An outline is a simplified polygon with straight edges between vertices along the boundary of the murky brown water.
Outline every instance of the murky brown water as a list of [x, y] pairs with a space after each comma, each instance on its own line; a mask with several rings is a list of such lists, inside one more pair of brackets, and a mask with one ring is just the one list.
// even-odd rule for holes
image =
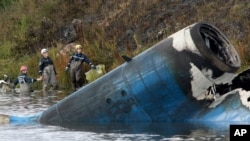
[[[185, 140], [189, 141], [198, 140], [209, 140], [213, 141], [216, 140], [220, 140], [224, 141], [229, 140], [229, 125], [225, 123], [212, 124], [177, 123], [143, 123], [123, 124], [119, 123], [103, 124], [87, 124], [69, 125], [66, 127], [52, 126], [35, 123], [8, 123], [6, 124], [0, 124], [0, 141], [100, 141], [111, 140], [120, 141], [127, 140], [125, 141], [136, 140], [140, 141], [153, 140], [163, 140], [168, 141]], [[40, 92], [35, 92], [30, 95], [10, 94], [0, 93], [0, 114], [11, 115], [19, 115], [21, 116], [32, 115], [43, 111], [58, 101], [64, 98], [68, 94], [64, 92], [50, 92], [46, 93]]]

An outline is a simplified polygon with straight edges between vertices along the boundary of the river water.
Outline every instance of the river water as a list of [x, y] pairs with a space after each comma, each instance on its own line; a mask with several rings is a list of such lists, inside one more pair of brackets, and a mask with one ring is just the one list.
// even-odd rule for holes
[[[88, 124], [68, 125], [64, 127], [47, 125], [36, 123], [0, 123], [0, 141], [100, 141], [110, 141], [108, 140], [117, 141], [149, 141], [159, 140], [166, 141], [177, 141], [181, 140], [190, 141], [221, 141], [219, 140], [225, 141], [229, 140], [229, 123], [130, 123], [124, 124], [120, 123], [100, 124]], [[10, 94], [0, 93], [0, 114], [24, 116], [33, 115], [42, 111], [43, 111], [65, 97], [68, 94], [64, 92], [50, 92], [46, 93], [40, 92], [35, 92], [30, 95]]]

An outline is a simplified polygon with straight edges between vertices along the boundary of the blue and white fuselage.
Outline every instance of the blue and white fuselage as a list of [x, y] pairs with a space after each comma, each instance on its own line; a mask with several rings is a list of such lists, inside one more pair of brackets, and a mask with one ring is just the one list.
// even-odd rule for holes
[[194, 120], [203, 121], [207, 120], [218, 121], [234, 121], [243, 120], [250, 121], [250, 114], [248, 98], [246, 92], [240, 90], [236, 90], [217, 98], [214, 102], [205, 100], [207, 88], [213, 84], [222, 83], [229, 81], [234, 77], [236, 72], [240, 66], [240, 58], [235, 49], [223, 34], [215, 27], [206, 23], [196, 23], [181, 30], [158, 43], [135, 57], [130, 61], [125, 63], [65, 98], [38, 115], [37, 121], [40, 123], [56, 125], [64, 125], [73, 123], [96, 122], [94, 123], [121, 122], [168, 122]]

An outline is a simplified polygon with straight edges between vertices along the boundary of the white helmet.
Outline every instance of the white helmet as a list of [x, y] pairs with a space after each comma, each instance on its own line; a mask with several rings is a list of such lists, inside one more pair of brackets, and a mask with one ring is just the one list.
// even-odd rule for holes
[[48, 51], [48, 49], [44, 48], [41, 50], [41, 54], [47, 53]]

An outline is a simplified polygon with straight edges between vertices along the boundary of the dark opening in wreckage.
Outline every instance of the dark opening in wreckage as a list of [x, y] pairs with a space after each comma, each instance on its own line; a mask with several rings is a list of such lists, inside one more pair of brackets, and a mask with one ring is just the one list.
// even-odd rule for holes
[[230, 44], [229, 42], [222, 38], [224, 37], [220, 35], [214, 30], [210, 28], [212, 27], [208, 27], [204, 25], [200, 28], [201, 37], [202, 36], [206, 45], [221, 61], [225, 62], [229, 65], [235, 64], [233, 62], [237, 61], [240, 59], [236, 57], [238, 56], [232, 56], [232, 52], [230, 51], [228, 47]]

